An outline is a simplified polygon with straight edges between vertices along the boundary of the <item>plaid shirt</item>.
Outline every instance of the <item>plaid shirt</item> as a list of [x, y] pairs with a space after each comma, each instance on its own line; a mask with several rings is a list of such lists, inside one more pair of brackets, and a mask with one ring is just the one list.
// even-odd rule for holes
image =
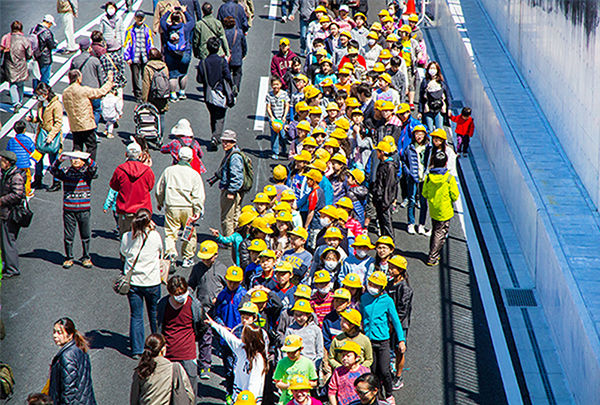
[[136, 32], [136, 40], [134, 46], [134, 52], [133, 63], [139, 64], [140, 63], [145, 64], [148, 60], [148, 56], [146, 50], [146, 38], [144, 32], [144, 25], [138, 26], [136, 23], [133, 28]]
[[199, 144], [196, 140], [191, 137], [183, 136], [173, 140], [167, 144], [161, 147], [161, 153], [165, 154], [170, 153], [173, 159], [173, 164], [176, 164], [179, 160], [179, 152], [183, 144], [193, 149], [196, 153], [199, 159], [203, 158], [203, 153], [201, 148]]
[[121, 50], [113, 52], [108, 52], [104, 54], [100, 57], [100, 60], [103, 71], [103, 79], [102, 83], [106, 83], [107, 79], [107, 75], [109, 71], [113, 71], [113, 80], [116, 88], [125, 88], [127, 81], [125, 74], [125, 65], [123, 55]]

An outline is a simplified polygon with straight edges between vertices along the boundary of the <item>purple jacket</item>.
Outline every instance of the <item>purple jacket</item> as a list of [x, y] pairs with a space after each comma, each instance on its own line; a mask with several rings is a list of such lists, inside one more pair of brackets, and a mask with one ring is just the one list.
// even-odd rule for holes
[[[135, 24], [132, 24], [127, 30], [125, 35], [124, 46], [124, 51], [123, 55], [125, 61], [133, 61], [134, 57], [135, 46], [136, 40], [136, 31], [134, 30]], [[150, 29], [148, 25], [144, 24], [144, 34], [146, 38], [145, 42], [146, 44], [146, 52], [148, 53], [150, 49], [154, 47], [152, 38], [152, 34]]]
[[285, 57], [279, 50], [273, 57], [271, 63], [271, 75], [278, 77], [282, 80], [282, 88], [285, 90], [287, 86], [283, 78], [285, 74], [287, 69], [291, 67], [291, 61], [296, 55], [291, 49]]

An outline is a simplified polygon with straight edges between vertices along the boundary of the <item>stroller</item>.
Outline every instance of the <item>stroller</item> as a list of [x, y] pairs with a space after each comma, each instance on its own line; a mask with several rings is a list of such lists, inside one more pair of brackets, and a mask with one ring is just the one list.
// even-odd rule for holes
[[154, 143], [159, 149], [162, 145], [160, 115], [156, 107], [149, 103], [142, 103], [135, 107], [133, 115], [135, 126], [136, 135], [144, 138], [148, 141]]

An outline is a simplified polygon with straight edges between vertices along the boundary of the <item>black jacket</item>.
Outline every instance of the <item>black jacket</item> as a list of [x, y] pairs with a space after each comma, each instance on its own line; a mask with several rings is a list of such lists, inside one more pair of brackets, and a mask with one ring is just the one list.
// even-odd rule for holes
[[92, 382], [91, 371], [91, 364], [89, 355], [77, 347], [74, 340], [63, 346], [53, 360], [51, 366], [49, 393], [53, 400], [55, 405], [96, 405]]
[[0, 219], [4, 220], [9, 219], [10, 211], [25, 198], [25, 193], [24, 188], [25, 180], [22, 172], [17, 169], [16, 165], [12, 165], [6, 172], [2, 173], [2, 177], [0, 179]]
[[39, 65], [43, 67], [52, 64], [52, 50], [56, 48], [57, 44], [55, 40], [52, 32], [44, 26], [39, 24], [32, 29], [31, 34], [37, 35], [38, 39], [38, 53], [34, 56]]
[[408, 329], [410, 324], [410, 317], [412, 309], [412, 305], [413, 291], [407, 279], [402, 279], [399, 283], [392, 285], [393, 284], [388, 284], [386, 291], [393, 300], [401, 322], [403, 329]]
[[[222, 57], [216, 54], [211, 54], [198, 64], [198, 74], [197, 78], [201, 80], [199, 82], [206, 86], [206, 82], [204, 72], [206, 68], [206, 79], [207, 77], [209, 87], [214, 87], [223, 80], [227, 80], [231, 85], [231, 76], [227, 61]], [[218, 90], [222, 90], [219, 86]]]
[[397, 195], [398, 181], [397, 177], [398, 169], [397, 163], [392, 159], [390, 159], [379, 163], [375, 180], [372, 184], [372, 188], [373, 202], [376, 207], [380, 207], [386, 209], [390, 207]]

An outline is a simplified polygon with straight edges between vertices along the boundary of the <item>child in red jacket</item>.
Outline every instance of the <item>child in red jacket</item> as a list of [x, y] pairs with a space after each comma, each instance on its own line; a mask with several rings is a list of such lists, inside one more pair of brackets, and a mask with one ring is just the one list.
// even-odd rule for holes
[[455, 131], [457, 135], [457, 152], [459, 155], [462, 151], [462, 157], [467, 157], [467, 152], [470, 140], [474, 133], [474, 122], [471, 116], [472, 110], [468, 107], [464, 107], [461, 112], [461, 114], [457, 116], [450, 114], [449, 119], [457, 124]]

